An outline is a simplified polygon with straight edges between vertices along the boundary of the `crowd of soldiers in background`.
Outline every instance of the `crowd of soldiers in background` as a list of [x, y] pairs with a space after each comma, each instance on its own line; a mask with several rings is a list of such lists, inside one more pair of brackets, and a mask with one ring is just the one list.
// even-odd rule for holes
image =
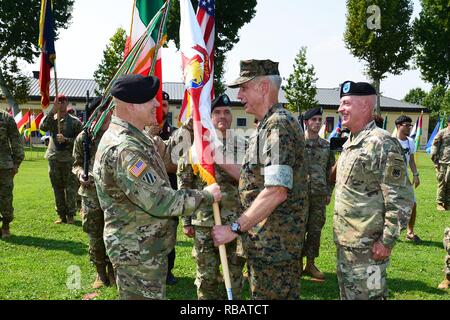
[[[396, 120], [397, 138], [377, 127], [373, 112], [375, 91], [369, 83], [346, 81], [341, 86], [339, 111], [349, 134], [337, 163], [329, 142], [319, 137], [323, 110], [314, 107], [303, 114], [304, 130], [293, 116], [277, 102], [281, 82], [277, 63], [267, 60], [241, 61], [241, 75], [228, 87], [237, 88], [246, 112], [255, 116], [255, 134], [248, 139], [235, 135], [230, 129], [232, 121], [229, 98], [224, 94], [212, 101], [211, 118], [223, 147], [215, 152], [236, 158], [236, 145], [245, 144], [246, 153], [242, 164], [215, 164], [217, 186], [209, 186], [196, 174], [184, 155], [175, 161], [170, 154], [182, 134], [192, 135], [192, 122], [177, 130], [167, 122], [169, 94], [163, 93], [163, 125], [158, 125], [153, 119], [145, 120], [147, 112], [151, 117], [157, 105], [155, 95], [160, 83], [152, 77], [124, 76], [116, 81], [112, 91], [117, 110], [108, 114], [98, 135], [92, 138], [77, 118], [67, 112], [68, 100], [63, 94], [56, 97], [54, 107], [42, 121], [41, 129], [52, 134], [46, 154], [58, 217], [55, 224], [74, 223], [77, 194], [81, 197], [81, 216], [83, 229], [89, 237], [89, 256], [98, 273], [92, 287], [117, 285], [120, 299], [164, 299], [166, 284], [174, 285], [177, 281], [173, 274], [178, 216], [182, 215], [183, 233], [194, 240], [193, 253], [197, 268], [195, 281], [198, 299], [225, 299], [225, 292], [221, 278], [218, 245], [227, 243], [232, 291], [236, 299], [242, 299], [242, 285], [247, 276], [253, 299], [300, 299], [300, 278], [304, 273], [319, 281], [325, 281], [325, 276], [316, 265], [327, 207], [335, 188], [334, 238], [337, 248], [337, 273], [341, 299], [387, 299], [386, 272], [392, 248], [402, 229], [407, 227], [406, 239], [420, 244], [421, 239], [415, 233], [416, 203], [407, 168], [411, 169], [415, 188], [421, 184], [414, 157], [414, 144], [409, 135], [412, 126], [410, 117], [401, 116]], [[12, 194], [14, 176], [25, 156], [14, 119], [0, 110], [0, 206], [3, 239], [10, 237], [10, 224], [13, 219]], [[435, 165], [438, 179], [437, 210], [450, 210], [450, 121], [449, 127], [439, 132], [433, 143], [431, 158]], [[251, 161], [262, 139], [263, 153], [270, 153], [273, 141], [278, 140], [277, 163]], [[448, 289], [450, 282], [450, 229], [446, 228], [443, 243], [447, 252], [444, 279], [438, 288]], [[211, 203], [220, 199], [222, 226], [214, 226]], [[277, 139], [265, 139], [262, 132], [277, 132]], [[90, 103], [90, 112], [101, 105], [101, 97]], [[140, 111], [144, 117], [135, 118]]]

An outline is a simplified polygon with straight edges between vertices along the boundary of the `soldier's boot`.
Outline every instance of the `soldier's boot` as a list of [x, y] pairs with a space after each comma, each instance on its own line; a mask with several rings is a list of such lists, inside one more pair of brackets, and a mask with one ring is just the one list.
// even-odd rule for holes
[[67, 216], [67, 224], [74, 224], [75, 222], [74, 221], [74, 217], [72, 216]]
[[111, 263], [109, 262], [107, 265], [107, 274], [110, 286], [116, 286], [116, 282], [114, 269]]
[[3, 222], [2, 227], [1, 233], [1, 237], [4, 239], [11, 237], [10, 229], [9, 227], [9, 223], [7, 223]]
[[449, 289], [450, 285], [450, 275], [446, 275], [445, 279], [438, 285], [439, 290], [440, 289]]
[[109, 284], [108, 281], [108, 276], [106, 270], [106, 265], [102, 264], [104, 265], [96, 265], [97, 275], [95, 280], [92, 286], [94, 289], [98, 289]]
[[304, 274], [308, 275], [316, 279], [323, 280], [325, 279], [325, 275], [316, 267], [314, 263], [314, 259], [307, 259], [307, 261], [304, 271], [303, 269]]
[[438, 211], [446, 211], [445, 205], [442, 203], [438, 203], [436, 209]]

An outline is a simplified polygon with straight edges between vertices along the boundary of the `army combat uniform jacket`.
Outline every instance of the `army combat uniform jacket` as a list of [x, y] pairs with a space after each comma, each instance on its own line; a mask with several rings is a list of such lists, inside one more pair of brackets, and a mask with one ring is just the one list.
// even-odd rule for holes
[[10, 116], [6, 111], [0, 110], [0, 169], [11, 169], [15, 167], [19, 167], [24, 158], [24, 151], [23, 146], [20, 140], [20, 136], [14, 118]]
[[374, 242], [379, 241], [385, 246], [392, 247], [399, 235], [401, 225], [408, 223], [413, 203], [413, 189], [407, 178], [406, 169], [401, 146], [397, 140], [391, 137], [387, 131], [378, 128], [372, 120], [357, 136], [352, 134], [343, 147], [343, 151], [338, 161], [335, 199], [334, 226], [334, 239], [337, 245], [356, 248], [371, 248]]
[[318, 139], [305, 139], [306, 149], [306, 153], [308, 157], [308, 169], [310, 185], [309, 194], [315, 196], [331, 196], [333, 191], [334, 185], [331, 181], [330, 176], [331, 169], [335, 163], [335, 159], [334, 152], [330, 150], [330, 143], [326, 140], [319, 137]]
[[433, 142], [431, 149], [431, 158], [434, 163], [445, 164], [450, 164], [450, 130], [446, 128], [439, 131], [436, 136]]
[[[172, 250], [175, 244], [175, 231], [172, 225], [174, 219], [164, 219], [171, 216], [190, 215], [204, 201], [212, 205], [213, 198], [207, 191], [185, 190], [176, 191], [171, 188], [163, 160], [159, 154], [153, 140], [132, 125], [118, 118], [113, 116], [111, 123], [100, 142], [96, 156], [94, 167], [94, 176], [98, 197], [105, 216], [104, 238], [108, 256], [114, 265], [137, 265], [144, 261], [150, 261], [155, 255], [166, 256]], [[169, 141], [169, 145], [176, 138], [175, 134]], [[170, 155], [169, 149], [165, 155]]]

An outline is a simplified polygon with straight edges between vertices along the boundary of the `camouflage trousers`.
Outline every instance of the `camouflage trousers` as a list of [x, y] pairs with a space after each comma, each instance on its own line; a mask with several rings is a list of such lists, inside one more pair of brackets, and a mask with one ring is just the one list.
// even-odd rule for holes
[[[196, 260], [197, 268], [195, 284], [197, 287], [197, 296], [199, 300], [222, 300], [227, 298], [223, 277], [220, 272], [220, 257], [218, 248], [214, 246], [211, 234], [212, 227], [194, 226], [195, 232], [194, 246], [192, 252], [193, 257]], [[242, 299], [242, 293], [243, 275], [242, 271], [245, 264], [245, 259], [238, 255], [237, 246], [237, 240], [226, 244], [226, 249], [232, 289], [233, 299], [239, 300]]]
[[77, 210], [77, 183], [75, 175], [72, 172], [72, 162], [61, 162], [50, 160], [49, 163], [49, 173], [50, 179], [54, 193], [57, 214], [62, 218], [68, 216], [74, 216]]
[[13, 212], [14, 211], [13, 206], [13, 179], [14, 177], [12, 169], [0, 169], [0, 209], [1, 219], [4, 223], [8, 223], [12, 221], [14, 217]]
[[167, 253], [159, 254], [149, 257], [145, 260], [141, 259], [138, 264], [128, 265], [115, 265], [114, 268], [116, 277], [116, 281], [119, 294], [119, 299], [124, 300], [158, 300], [165, 299], [166, 295], [167, 258]]
[[450, 274], [450, 228], [446, 228], [444, 233], [444, 237], [443, 241], [444, 247], [446, 251], [445, 264], [444, 270], [445, 274], [449, 276]]
[[104, 221], [104, 217], [103, 212], [100, 207], [97, 199], [91, 199], [90, 197], [82, 196], [82, 207], [81, 214], [83, 231], [88, 234], [89, 242], [89, 252], [90, 260], [93, 264], [98, 265], [104, 265], [108, 263], [109, 259], [107, 256], [104, 242], [103, 237]]
[[437, 179], [437, 192], [436, 201], [437, 203], [441, 203], [445, 205], [449, 205], [450, 203], [450, 165], [444, 164], [440, 164], [439, 169], [436, 169]]
[[354, 248], [341, 246], [337, 245], [337, 274], [341, 300], [381, 300], [387, 298], [387, 269], [389, 262], [389, 258], [381, 261], [373, 261], [371, 248]]
[[302, 251], [302, 257], [306, 257], [312, 259], [318, 257], [319, 255], [321, 232], [326, 220], [326, 196], [311, 196], [309, 202], [309, 206], [307, 223], [306, 228], [306, 239], [305, 244]]
[[247, 259], [247, 264], [252, 300], [300, 300], [300, 263], [299, 259], [295, 259], [281, 262], [272, 263], [249, 258], [251, 259]]

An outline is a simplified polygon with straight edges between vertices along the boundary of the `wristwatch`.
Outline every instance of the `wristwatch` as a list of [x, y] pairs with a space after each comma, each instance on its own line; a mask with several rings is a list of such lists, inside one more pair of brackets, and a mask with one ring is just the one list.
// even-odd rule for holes
[[240, 224], [236, 221], [231, 224], [231, 231], [239, 235], [243, 234], [242, 233]]

